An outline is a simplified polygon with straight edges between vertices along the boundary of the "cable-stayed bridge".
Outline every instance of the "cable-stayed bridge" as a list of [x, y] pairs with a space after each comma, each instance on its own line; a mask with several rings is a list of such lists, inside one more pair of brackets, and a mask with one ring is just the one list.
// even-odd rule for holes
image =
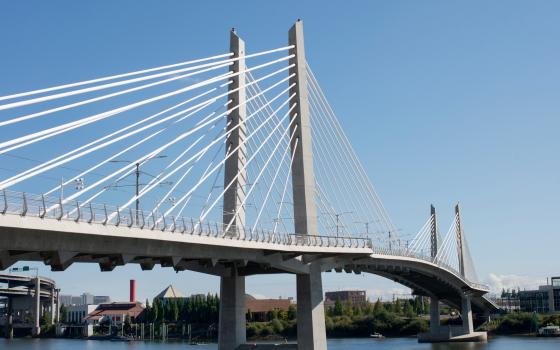
[[[0, 270], [20, 260], [40, 260], [58, 272], [77, 262], [98, 263], [103, 272], [133, 262], [148, 270], [157, 264], [180, 271], [189, 270], [221, 276], [219, 349], [235, 349], [245, 344], [245, 275], [287, 273], [297, 274], [298, 349], [326, 349], [321, 272], [373, 273], [392, 279], [431, 299], [431, 333], [421, 335], [420, 340], [485, 339], [486, 334], [473, 331], [473, 311], [482, 315], [495, 307], [483, 297], [489, 290], [477, 278], [457, 205], [450, 229], [441, 238], [434, 208], [418, 233], [409, 241], [401, 237], [382, 204], [305, 57], [302, 21], [298, 21], [289, 32], [288, 46], [248, 54], [243, 40], [232, 30], [229, 52], [179, 63], [4, 96], [0, 97], [0, 154], [2, 158], [0, 194]], [[439, 300], [461, 310], [463, 326], [442, 327], [439, 321]]]

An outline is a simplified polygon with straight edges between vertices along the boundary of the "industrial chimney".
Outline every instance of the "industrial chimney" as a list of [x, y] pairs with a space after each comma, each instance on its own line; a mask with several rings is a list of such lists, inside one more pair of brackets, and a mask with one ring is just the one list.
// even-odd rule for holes
[[130, 282], [130, 302], [133, 303], [136, 301], [136, 281], [133, 279], [131, 279]]

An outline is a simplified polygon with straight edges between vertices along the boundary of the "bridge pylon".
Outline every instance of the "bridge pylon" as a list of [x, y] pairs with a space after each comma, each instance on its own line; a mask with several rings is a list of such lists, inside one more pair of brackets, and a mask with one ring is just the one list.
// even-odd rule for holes
[[[291, 132], [295, 131], [295, 136], [291, 144], [291, 148], [294, 155], [292, 170], [292, 178], [294, 209], [295, 233], [303, 235], [317, 235], [317, 215], [315, 199], [315, 179], [313, 171], [313, 158], [311, 125], [307, 92], [307, 78], [304, 42], [303, 22], [299, 18], [289, 31], [289, 45], [293, 46], [289, 52], [295, 56], [290, 59], [290, 64], [295, 64], [290, 70], [290, 74], [296, 73], [290, 80], [290, 84], [295, 83], [295, 86], [291, 89], [290, 94], [296, 93], [295, 99], [291, 101], [291, 107], [296, 104], [290, 118], [295, 120], [291, 127]], [[298, 350], [322, 350], [327, 348], [321, 270], [320, 265], [311, 263], [308, 274], [297, 274], [297, 318]]]
[[[244, 141], [245, 133], [246, 106], [245, 75], [246, 68], [245, 61], [245, 43], [232, 28], [230, 35], [230, 50], [233, 54], [233, 58], [238, 58], [232, 66], [231, 73], [238, 75], [231, 77], [233, 81], [229, 88], [229, 97], [237, 108], [231, 111], [228, 116], [228, 131], [232, 130], [226, 142], [226, 156], [229, 151], [233, 152], [226, 160], [224, 168], [224, 185], [226, 189], [223, 199], [223, 224], [229, 223], [229, 230], [224, 235], [233, 237], [244, 232], [241, 228], [245, 226], [245, 211], [243, 205], [245, 194], [246, 171], [243, 171], [246, 160]], [[220, 302], [218, 344], [219, 350], [230, 350], [246, 343], [245, 276], [239, 276], [236, 267], [232, 266], [232, 275], [220, 277]], [[230, 182], [233, 182], [231, 187], [227, 187]]]

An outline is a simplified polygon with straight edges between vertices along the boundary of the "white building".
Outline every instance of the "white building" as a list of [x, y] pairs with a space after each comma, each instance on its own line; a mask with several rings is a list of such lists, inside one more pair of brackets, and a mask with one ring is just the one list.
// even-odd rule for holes
[[89, 323], [89, 321], [84, 318], [98, 307], [98, 305], [91, 304], [89, 305], [72, 305], [67, 307], [67, 323], [76, 324], [80, 324]]

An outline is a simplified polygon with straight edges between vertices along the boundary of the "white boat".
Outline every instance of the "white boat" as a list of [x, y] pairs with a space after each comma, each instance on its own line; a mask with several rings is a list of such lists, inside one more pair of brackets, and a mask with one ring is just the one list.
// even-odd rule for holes
[[538, 336], [545, 337], [560, 337], [560, 327], [550, 324], [545, 327], [539, 328], [538, 332]]
[[376, 339], [384, 338], [384, 336], [382, 334], [375, 332], [371, 334], [370, 333], [370, 338], [378, 338]]

